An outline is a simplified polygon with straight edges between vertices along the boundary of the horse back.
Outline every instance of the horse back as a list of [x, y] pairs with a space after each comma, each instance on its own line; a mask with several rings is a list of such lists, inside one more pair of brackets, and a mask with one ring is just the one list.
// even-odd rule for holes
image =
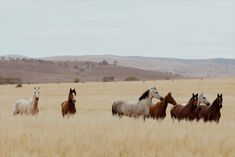
[[179, 104], [175, 105], [174, 105], [170, 111], [172, 117], [173, 116], [179, 116], [179, 115], [181, 112], [184, 106]]

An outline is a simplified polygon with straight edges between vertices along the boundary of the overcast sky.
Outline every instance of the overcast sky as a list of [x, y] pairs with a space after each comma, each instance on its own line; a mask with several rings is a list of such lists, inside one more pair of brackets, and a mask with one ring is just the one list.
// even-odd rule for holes
[[0, 0], [0, 55], [16, 54], [34, 57], [65, 55], [108, 54], [130, 56], [148, 56], [163, 57], [186, 58], [235, 58], [235, 0], [222, 0], [220, 1], [212, 0], [129, 0], [30, 0]]

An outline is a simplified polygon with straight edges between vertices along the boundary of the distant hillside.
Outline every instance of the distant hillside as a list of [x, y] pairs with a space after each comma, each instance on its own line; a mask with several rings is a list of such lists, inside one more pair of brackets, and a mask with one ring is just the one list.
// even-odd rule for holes
[[15, 58], [11, 57], [10, 59], [2, 58], [0, 61], [0, 83], [2, 84], [8, 80], [8, 83], [14, 81], [18, 81], [20, 80], [25, 83], [42, 83], [65, 82], [72, 82], [76, 79], [80, 79], [76, 81], [103, 81], [103, 78], [106, 77], [106, 81], [110, 79], [119, 80], [123, 80], [129, 77], [136, 78], [140, 80], [150, 80], [163, 79], [182, 78], [182, 76], [175, 74], [163, 72], [159, 72], [139, 69], [135, 68], [121, 66], [113, 64], [108, 64], [106, 61], [97, 63], [98, 62], [70, 61], [50, 61], [38, 59], [19, 58]]
[[183, 75], [193, 77], [226, 77], [235, 76], [235, 59], [179, 59], [169, 58], [147, 57], [132, 56], [128, 57], [118, 56], [106, 55], [89, 55], [85, 56], [65, 56], [47, 57], [43, 59], [52, 60], [65, 60], [88, 61], [99, 62], [105, 59], [106, 60], [111, 63], [112, 63], [117, 60], [117, 65], [121, 65], [124, 66], [137, 68], [147, 70], [157, 71], [164, 72], [169, 72]]

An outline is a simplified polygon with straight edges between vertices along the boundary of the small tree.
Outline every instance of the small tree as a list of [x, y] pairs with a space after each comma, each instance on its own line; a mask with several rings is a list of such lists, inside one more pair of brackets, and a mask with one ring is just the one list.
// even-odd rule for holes
[[124, 81], [138, 81], [140, 79], [135, 78], [137, 77], [131, 76], [126, 78], [125, 77]]
[[116, 59], [114, 62], [113, 60], [113, 65], [116, 66], [118, 62]]
[[19, 82], [16, 86], [16, 88], [21, 88], [22, 86], [21, 82], [20, 84]]
[[104, 59], [101, 63], [100, 61], [100, 65], [109, 65], [108, 61]]
[[105, 82], [113, 82], [115, 78], [113, 77], [115, 76], [107, 76], [103, 77], [102, 81]]
[[75, 80], [74, 78], [74, 83], [79, 83], [80, 81], [79, 77], [78, 79], [77, 77]]

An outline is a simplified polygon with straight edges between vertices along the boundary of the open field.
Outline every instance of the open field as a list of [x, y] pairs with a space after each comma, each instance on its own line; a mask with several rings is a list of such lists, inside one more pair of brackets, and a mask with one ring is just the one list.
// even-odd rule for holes
[[[23, 88], [16, 88], [15, 85], [8, 85], [0, 86], [0, 156], [3, 157], [45, 157], [49, 156], [54, 157], [76, 156], [101, 157], [141, 157], [145, 156], [154, 157], [162, 156], [177, 157], [203, 156], [212, 157], [235, 157], [235, 78], [225, 78], [227, 79], [191, 80], [176, 80], [172, 83], [170, 80], [138, 82], [97, 83], [59, 84], [40, 84], [39, 115], [34, 117], [30, 116], [12, 116], [12, 105], [17, 99], [24, 98], [30, 98], [32, 90], [34, 85], [23, 85]], [[223, 101], [222, 116], [219, 124], [199, 122], [172, 121], [170, 117], [169, 111], [172, 106], [168, 104], [167, 116], [165, 120], [159, 121], [148, 119], [144, 121], [140, 119], [122, 118], [112, 117], [111, 110], [112, 101], [121, 99], [126, 100], [137, 100], [142, 93], [152, 85], [156, 85], [159, 90], [161, 95], [165, 96], [170, 90], [178, 103], [184, 103], [190, 99], [192, 92], [204, 92], [212, 103], [218, 93], [223, 93], [224, 103]], [[61, 113], [60, 105], [63, 100], [67, 99], [68, 92], [70, 87], [77, 89], [77, 114], [69, 118], [62, 118]]]

